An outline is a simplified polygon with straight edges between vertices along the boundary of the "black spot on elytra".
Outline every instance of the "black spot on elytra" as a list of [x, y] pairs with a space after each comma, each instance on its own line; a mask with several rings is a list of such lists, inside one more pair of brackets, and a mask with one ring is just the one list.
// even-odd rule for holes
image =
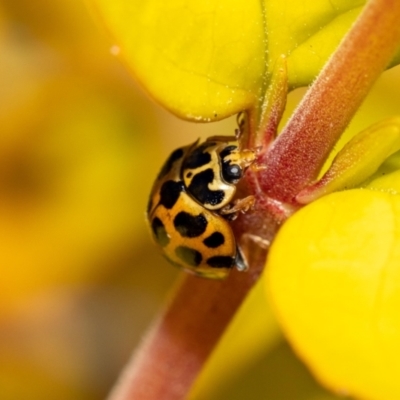
[[155, 238], [157, 242], [160, 246], [165, 247], [170, 241], [170, 239], [167, 233], [164, 225], [161, 220], [157, 217], [155, 217], [152, 222], [151, 225], [152, 230], [154, 234]]
[[215, 268], [232, 268], [234, 264], [235, 260], [234, 258], [227, 256], [214, 256], [209, 258], [206, 262], [210, 267]]
[[194, 216], [186, 212], [182, 211], [177, 214], [173, 222], [176, 229], [182, 237], [187, 237], [192, 238], [197, 237], [201, 235], [205, 232], [208, 223], [206, 219], [203, 214], [201, 214]]
[[194, 249], [186, 246], [178, 246], [175, 251], [175, 253], [178, 257], [179, 258], [187, 264], [191, 266], [196, 267], [201, 263], [202, 259], [201, 253]]
[[229, 156], [232, 152], [233, 151], [237, 149], [237, 146], [233, 145], [229, 145], [231, 146], [227, 146], [220, 152], [220, 156], [223, 161], [225, 157]]
[[191, 152], [185, 160], [184, 163], [184, 169], [193, 169], [198, 168], [209, 163], [211, 160], [211, 155], [207, 152], [203, 152], [210, 146], [216, 144], [213, 142], [207, 142], [199, 146]]
[[214, 232], [214, 233], [210, 235], [210, 236], [203, 240], [203, 242], [207, 247], [212, 248], [216, 248], [223, 244], [225, 241], [225, 239], [222, 233], [218, 232]]
[[179, 197], [181, 192], [184, 191], [184, 187], [183, 182], [179, 181], [174, 181], [170, 180], [163, 183], [160, 190], [160, 200], [159, 204], [163, 205], [165, 208], [170, 209], [174, 206]]
[[163, 166], [161, 170], [158, 175], [157, 179], [159, 180], [161, 179], [170, 172], [172, 168], [174, 163], [181, 158], [184, 154], [183, 148], [179, 148], [172, 152], [171, 154]]
[[217, 205], [223, 201], [225, 194], [223, 190], [216, 190], [214, 191], [209, 189], [209, 185], [214, 179], [214, 174], [213, 169], [209, 168], [195, 175], [192, 180], [188, 188], [189, 193], [195, 198], [202, 204]]

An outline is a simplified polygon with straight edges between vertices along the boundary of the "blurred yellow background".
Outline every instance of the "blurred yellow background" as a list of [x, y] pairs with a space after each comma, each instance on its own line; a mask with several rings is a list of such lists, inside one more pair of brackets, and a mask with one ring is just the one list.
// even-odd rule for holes
[[0, 396], [1, 400], [44, 399], [100, 399], [105, 397], [144, 331], [157, 311], [179, 272], [164, 261], [148, 235], [144, 212], [150, 187], [163, 161], [171, 150], [206, 133], [233, 132], [234, 120], [206, 126], [180, 121], [155, 104], [138, 88], [127, 70], [114, 55], [115, 47], [101, 26], [97, 26], [81, 0], [37, 1], [0, 1], [0, 125], [0, 316]]
[[[195, 124], [178, 120], [150, 100], [138, 86], [115, 54], [118, 50], [101, 26], [97, 26], [81, 0], [60, 0], [52, 2], [41, 0], [0, 0], [0, 125], [0, 349], [0, 400], [70, 399], [79, 400], [103, 399], [162, 303], [179, 272], [164, 261], [148, 235], [144, 212], [150, 187], [162, 163], [171, 150], [204, 135], [231, 134], [235, 126], [235, 118], [207, 125]], [[261, 350], [241, 377], [206, 399], [333, 399], [319, 387], [280, 337], [272, 348]]]

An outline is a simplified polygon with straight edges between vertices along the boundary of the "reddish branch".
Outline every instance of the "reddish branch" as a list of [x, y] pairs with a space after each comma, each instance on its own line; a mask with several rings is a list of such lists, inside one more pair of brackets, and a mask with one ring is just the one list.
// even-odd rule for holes
[[[273, 201], [293, 203], [295, 195], [308, 183], [314, 179], [327, 155], [379, 74], [390, 61], [400, 40], [400, 2], [396, 0], [373, 0], [368, 3], [357, 22], [319, 76], [281, 135], [264, 159], [268, 168], [258, 173], [259, 188]], [[209, 281], [191, 276], [184, 276], [166, 308], [151, 328], [142, 344], [129, 364], [110, 398], [114, 400], [175, 400], [185, 398], [194, 380], [237, 309], [256, 280], [265, 262], [265, 252], [257, 251], [253, 255], [250, 272], [244, 273], [233, 271], [230, 277], [224, 282]], [[238, 233], [249, 232], [268, 239], [276, 233], [277, 225], [271, 218], [271, 213], [264, 209], [260, 201], [258, 210], [241, 218], [235, 228]]]
[[154, 323], [139, 349], [124, 373], [111, 398], [115, 400], [161, 400], [184, 399], [204, 363], [249, 290], [257, 279], [265, 258], [265, 253], [258, 263], [260, 268], [255, 268], [249, 273], [233, 271], [226, 281], [212, 281], [186, 274], [180, 283], [165, 311]]
[[400, 2], [396, 0], [372, 0], [367, 5], [351, 30], [346, 36], [333, 56], [326, 65], [273, 146], [263, 159], [267, 167], [265, 171], [259, 175], [259, 183], [263, 193], [274, 199], [289, 203], [295, 203], [295, 197], [299, 191], [316, 178], [326, 158], [383, 69], [388, 65], [398, 47], [400, 39]]

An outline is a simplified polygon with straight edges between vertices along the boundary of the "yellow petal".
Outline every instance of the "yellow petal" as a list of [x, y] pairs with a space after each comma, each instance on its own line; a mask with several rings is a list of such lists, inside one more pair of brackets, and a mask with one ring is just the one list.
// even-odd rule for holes
[[267, 284], [278, 317], [287, 336], [298, 353], [321, 382], [336, 391], [349, 394], [363, 399], [388, 400], [400, 399], [400, 383], [398, 375], [400, 367], [400, 198], [389, 194], [363, 190], [354, 190], [328, 195], [307, 206], [296, 214], [284, 225], [272, 247], [268, 263]]
[[365, 1], [345, 1], [337, 2], [333, 5], [331, 1], [319, 0], [305, 0], [300, 3], [295, 0], [283, 3], [278, 0], [270, 1], [265, 0], [265, 14], [268, 39], [268, 54], [272, 62], [282, 54], [288, 55], [289, 84], [291, 88], [308, 85], [312, 82], [354, 21], [360, 12]]
[[369, 189], [377, 190], [381, 191], [385, 191], [391, 194], [396, 195], [400, 194], [400, 170], [391, 173], [387, 175], [384, 175], [371, 181], [366, 187]]
[[153, 96], [177, 114], [186, 119], [217, 119], [249, 107], [254, 103], [259, 89], [262, 85], [262, 76], [266, 65], [260, 2], [225, 1], [215, 2], [210, 0], [198, 2], [182, 1], [148, 1], [142, 2], [97, 0], [97, 5], [101, 11], [120, 48], [120, 53], [128, 62], [139, 79]]
[[400, 118], [394, 118], [380, 122], [374, 125], [361, 132], [352, 138], [336, 156], [326, 174], [315, 184], [301, 191], [296, 199], [301, 203], [306, 204], [326, 194], [336, 191], [354, 187], [360, 184], [373, 175], [385, 160], [400, 149]]
[[221, 0], [217, 2], [209, 0], [199, 2], [186, 0], [133, 2], [125, 0], [91, 0], [97, 14], [103, 19], [116, 41], [116, 50], [123, 58], [149, 93], [162, 104], [182, 118], [206, 121], [220, 119], [245, 109], [260, 106], [276, 60], [282, 55], [288, 56], [288, 75], [290, 87], [294, 87], [310, 83], [337, 45], [354, 20], [365, 1], [351, 0], [333, 3], [327, 0], [285, 1], [241, 1]]

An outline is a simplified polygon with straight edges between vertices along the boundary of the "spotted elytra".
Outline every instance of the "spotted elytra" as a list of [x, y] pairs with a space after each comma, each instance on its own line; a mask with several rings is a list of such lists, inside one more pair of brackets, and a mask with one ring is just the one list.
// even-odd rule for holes
[[235, 240], [229, 221], [235, 217], [239, 211], [245, 211], [251, 207], [254, 200], [253, 196], [234, 201], [236, 186], [247, 167], [254, 162], [255, 154], [249, 150], [239, 150], [237, 142], [233, 142], [231, 137], [211, 137], [201, 144], [197, 141], [189, 146], [179, 148], [172, 152], [162, 168], [152, 188], [147, 213], [148, 220], [155, 241], [162, 249], [165, 257], [174, 265], [200, 276], [215, 279], [224, 279], [233, 267], [242, 270], [248, 269]]

